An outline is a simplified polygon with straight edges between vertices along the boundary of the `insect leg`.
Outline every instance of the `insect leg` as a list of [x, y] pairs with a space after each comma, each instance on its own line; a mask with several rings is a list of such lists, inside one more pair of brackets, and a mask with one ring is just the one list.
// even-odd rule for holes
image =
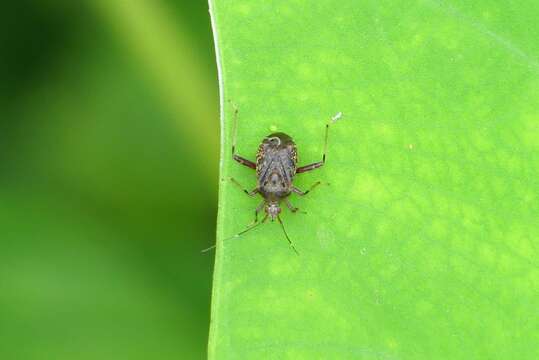
[[298, 187], [293, 186], [292, 189], [293, 192], [301, 196], [305, 196], [306, 195], [312, 190], [316, 187], [322, 183], [319, 181], [316, 182], [316, 183], [311, 186], [308, 190], [304, 192], [297, 188]]
[[237, 126], [238, 108], [232, 103], [230, 104], [234, 107], [233, 126], [233, 132], [232, 149], [232, 153], [233, 159], [241, 164], [253, 169], [256, 169], [256, 164], [253, 162], [240, 156], [235, 153], [236, 146], [237, 132]]
[[287, 206], [290, 210], [291, 211], [294, 213], [298, 211], [300, 209], [296, 207], [295, 207], [290, 203], [288, 199], [285, 199], [285, 202]]
[[296, 170], [296, 173], [301, 173], [310, 171], [321, 167], [325, 164], [326, 158], [327, 149], [328, 141], [328, 136], [330, 123], [334, 123], [342, 117], [342, 113], [338, 112], [335, 116], [333, 116], [328, 124], [326, 124], [325, 133], [324, 147], [322, 161], [317, 162], [307, 165], [300, 167]]
[[259, 213], [263, 208], [265, 204], [265, 201], [262, 201], [257, 207], [255, 210], [255, 218], [252, 224], [256, 223], [258, 220], [258, 215]]
[[251, 230], [261, 224], [265, 223], [268, 218], [268, 217], [267, 213], [264, 218], [259, 222], [255, 222], [255, 223], [248, 225], [248, 227], [244, 230], [235, 235], [230, 238], [229, 239], [238, 237]]
[[300, 211], [300, 209], [292, 205], [288, 199], [285, 199], [285, 202], [288, 208], [294, 213], [298, 212], [299, 211], [304, 214], [306, 214], [306, 212], [302, 211]]
[[306, 172], [322, 167], [325, 163], [327, 148], [329, 124], [326, 124], [325, 139], [322, 161], [317, 162], [307, 165], [299, 167], [296, 171], [296, 173], [302, 173]]
[[246, 166], [252, 169], [256, 169], [256, 164], [253, 162], [235, 154], [233, 154], [233, 159], [240, 163], [241, 164]]
[[[244, 230], [231, 237], [227, 238], [221, 241], [223, 241], [230, 240], [238, 237], [255, 228], [261, 224], [265, 223], [268, 217], [267, 213], [262, 220], [263, 221], [257, 222], [255, 223], [250, 225]], [[215, 248], [216, 248], [216, 244], [201, 251], [203, 253], [204, 253]]]
[[236, 185], [244, 192], [249, 196], [251, 197], [255, 196], [258, 192], [259, 191], [258, 188], [256, 188], [251, 191], [249, 191], [242, 186], [238, 181], [231, 177], [229, 179]]

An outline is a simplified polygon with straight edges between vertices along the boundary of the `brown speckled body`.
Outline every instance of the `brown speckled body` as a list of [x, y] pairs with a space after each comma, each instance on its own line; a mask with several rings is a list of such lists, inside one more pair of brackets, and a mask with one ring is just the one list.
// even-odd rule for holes
[[257, 186], [261, 195], [269, 202], [276, 202], [288, 196], [292, 191], [292, 182], [296, 173], [297, 165], [297, 148], [291, 137], [283, 133], [272, 133], [265, 138], [259, 146], [256, 158], [256, 171], [258, 180]]

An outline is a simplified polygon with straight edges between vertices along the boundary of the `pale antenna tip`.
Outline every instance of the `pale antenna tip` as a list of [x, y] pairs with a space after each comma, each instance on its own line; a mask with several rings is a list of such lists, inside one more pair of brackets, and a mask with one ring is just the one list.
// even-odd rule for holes
[[331, 118], [332, 122], [333, 123], [334, 123], [341, 119], [343, 114], [341, 113], [343, 112], [339, 112], [336, 114]]

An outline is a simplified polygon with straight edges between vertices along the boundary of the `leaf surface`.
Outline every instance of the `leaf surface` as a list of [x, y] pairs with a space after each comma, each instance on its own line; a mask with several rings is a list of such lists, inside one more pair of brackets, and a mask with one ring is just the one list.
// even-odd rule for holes
[[[539, 328], [538, 198], [539, 100], [539, 7], [533, 1], [521, 1], [517, 7], [508, 1], [447, 2], [427, 1], [239, 1], [213, 0], [212, 9], [221, 75], [223, 114], [222, 158], [217, 247], [209, 351], [211, 359], [285, 358], [296, 359], [411, 359], [538, 358]], [[230, 156], [233, 108], [225, 100], [232, 100], [239, 108], [237, 152], [253, 161], [261, 139], [275, 129], [293, 136], [298, 146], [300, 165], [321, 160], [325, 123], [338, 111], [344, 118], [330, 128], [327, 164], [321, 169], [296, 176], [294, 184], [304, 190], [318, 180], [325, 182], [306, 197], [291, 196], [290, 201], [308, 214], [293, 214], [284, 209], [283, 220], [300, 256], [291, 251], [277, 223], [266, 224], [240, 237], [226, 240], [249, 225], [260, 200], [249, 198], [226, 178], [233, 177], [250, 190], [256, 185], [255, 172], [234, 162]]]

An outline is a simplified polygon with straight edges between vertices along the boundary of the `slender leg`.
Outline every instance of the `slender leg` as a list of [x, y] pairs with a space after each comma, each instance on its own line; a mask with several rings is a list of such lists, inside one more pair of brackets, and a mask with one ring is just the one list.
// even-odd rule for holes
[[233, 132], [232, 149], [232, 153], [233, 159], [241, 164], [246, 166], [252, 169], [256, 169], [256, 164], [253, 162], [240, 156], [235, 153], [237, 134], [237, 126], [238, 108], [232, 103], [230, 104], [234, 107], [233, 126]]
[[299, 211], [300, 212], [304, 214], [306, 214], [306, 212], [302, 211], [300, 211], [300, 209], [292, 205], [288, 199], [285, 199], [285, 202], [287, 206], [290, 210], [291, 212], [295, 213]]
[[296, 170], [296, 173], [302, 173], [306, 172], [322, 167], [325, 163], [327, 148], [328, 136], [329, 124], [326, 124], [325, 135], [324, 151], [323, 154], [322, 161], [317, 162], [307, 165], [300, 167]]
[[252, 197], [256, 195], [259, 191], [258, 188], [256, 188], [251, 191], [249, 191], [242, 186], [238, 181], [231, 177], [229, 179], [236, 185], [244, 192], [249, 196]]
[[[261, 224], [265, 223], [268, 218], [268, 215], [266, 214], [262, 221], [253, 223], [247, 226], [248, 227], [244, 230], [229, 238], [228, 239], [234, 238], [238, 237], [256, 227]], [[225, 240], [227, 240], [226, 238]]]
[[310, 171], [321, 167], [325, 164], [326, 158], [327, 149], [328, 141], [328, 136], [330, 123], [334, 123], [342, 117], [342, 113], [338, 112], [335, 116], [333, 116], [328, 124], [326, 124], [325, 133], [325, 137], [323, 154], [322, 161], [317, 162], [307, 165], [300, 167], [296, 170], [296, 173], [301, 173]]
[[[222, 242], [236, 238], [255, 228], [261, 224], [265, 223], [268, 218], [268, 215], [266, 214], [262, 221], [251, 224], [244, 230], [231, 237], [222, 240]], [[217, 244], [215, 244], [201, 251], [203, 253], [207, 252], [212, 249], [216, 248]]]
[[263, 208], [265, 204], [265, 201], [262, 201], [257, 207], [255, 210], [255, 218], [251, 225], [257, 223], [258, 221], [258, 215]]
[[295, 207], [290, 203], [288, 199], [285, 199], [285, 202], [287, 206], [290, 210], [291, 211], [294, 213], [298, 211], [300, 209], [296, 207]]
[[308, 190], [304, 192], [297, 188], [298, 187], [293, 186], [292, 189], [293, 192], [301, 196], [305, 196], [306, 195], [316, 187], [322, 183], [319, 181], [316, 182], [316, 183], [311, 186]]

